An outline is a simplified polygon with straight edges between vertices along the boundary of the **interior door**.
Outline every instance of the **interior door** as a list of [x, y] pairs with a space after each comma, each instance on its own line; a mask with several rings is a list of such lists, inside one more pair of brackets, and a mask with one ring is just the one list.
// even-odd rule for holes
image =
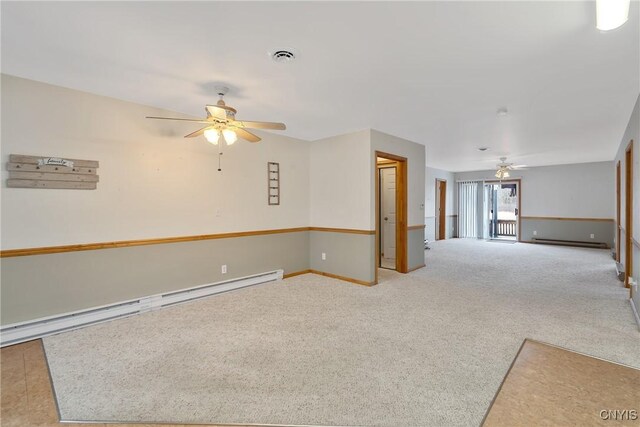
[[396, 249], [396, 167], [380, 169], [381, 179], [381, 215], [382, 223], [381, 232], [382, 258], [383, 264], [393, 261], [393, 266], [387, 266], [395, 269]]
[[438, 212], [436, 213], [438, 217], [438, 239], [446, 239], [446, 181], [438, 181], [438, 201], [439, 199], [438, 208]]

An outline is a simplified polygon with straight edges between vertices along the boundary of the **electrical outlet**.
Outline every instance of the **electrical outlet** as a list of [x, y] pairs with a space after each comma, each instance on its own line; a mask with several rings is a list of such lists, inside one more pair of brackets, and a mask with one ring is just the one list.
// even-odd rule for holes
[[537, 232], [535, 229], [533, 232], [534, 237], [535, 236], [537, 236]]
[[593, 239], [595, 238], [595, 234], [591, 233], [593, 234], [590, 234], [590, 238]]
[[226, 274], [227, 272], [227, 265], [222, 265], [221, 268], [221, 272], [222, 274]]
[[326, 253], [323, 252], [321, 255], [321, 258], [323, 261], [326, 260]]

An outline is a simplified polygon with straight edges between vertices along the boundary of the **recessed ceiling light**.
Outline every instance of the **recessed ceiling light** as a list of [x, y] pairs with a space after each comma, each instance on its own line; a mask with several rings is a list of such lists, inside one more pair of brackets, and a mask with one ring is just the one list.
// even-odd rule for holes
[[489, 150], [489, 147], [480, 147], [479, 146], [478, 151], [484, 152]]
[[281, 63], [287, 63], [295, 60], [298, 55], [295, 49], [287, 48], [278, 48], [280, 49], [275, 49], [269, 52], [270, 57], [276, 62]]
[[505, 116], [509, 113], [508, 112], [507, 108], [501, 108], [497, 110], [497, 115], [503, 117], [501, 116]]

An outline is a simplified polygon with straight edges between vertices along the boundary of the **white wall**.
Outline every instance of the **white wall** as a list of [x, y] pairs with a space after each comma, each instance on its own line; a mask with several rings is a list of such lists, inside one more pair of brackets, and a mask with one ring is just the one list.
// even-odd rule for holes
[[370, 150], [370, 130], [363, 130], [357, 132], [318, 140], [310, 143], [310, 225], [317, 227], [350, 228], [355, 229], [373, 229], [371, 223], [369, 209], [371, 203], [370, 184], [369, 177], [373, 169], [373, 162]]
[[[2, 249], [20, 248], [200, 234], [309, 226], [309, 143], [271, 133], [259, 133], [263, 140], [259, 145], [240, 141], [225, 150], [222, 160], [222, 172], [217, 171], [217, 149], [202, 138], [184, 139], [183, 135], [197, 129], [197, 125], [145, 119], [147, 115], [175, 117], [175, 113], [6, 75], [2, 75], [2, 208]], [[8, 154], [38, 155], [98, 160], [100, 181], [97, 190], [45, 190], [6, 188]], [[267, 161], [281, 162], [281, 206], [267, 206]], [[364, 193], [362, 206], [368, 206], [368, 196]]]
[[[408, 226], [420, 225], [424, 224], [425, 184], [425, 171], [426, 155], [425, 146], [375, 130], [371, 130], [371, 159], [369, 164], [372, 172], [376, 150], [408, 158], [407, 170], [408, 192], [407, 202], [408, 206]], [[371, 229], [375, 229], [375, 197], [372, 197], [369, 210], [370, 214], [370, 225]], [[370, 172], [370, 188], [375, 189], [375, 174]]]
[[[615, 217], [615, 191], [610, 190], [615, 187], [615, 176], [612, 162], [588, 163], [538, 167], [511, 172], [511, 178], [522, 178], [522, 209], [521, 216], [536, 216], [582, 218], [606, 218], [611, 219]], [[455, 174], [455, 180], [480, 179], [495, 180], [495, 170], [487, 171], [464, 172]]]

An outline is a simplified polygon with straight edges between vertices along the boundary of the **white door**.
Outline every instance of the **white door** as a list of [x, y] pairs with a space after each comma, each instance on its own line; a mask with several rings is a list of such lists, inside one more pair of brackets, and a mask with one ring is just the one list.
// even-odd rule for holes
[[396, 168], [386, 168], [381, 170], [381, 220], [382, 224], [381, 231], [382, 257], [382, 266], [388, 268], [395, 268], [396, 250]]

